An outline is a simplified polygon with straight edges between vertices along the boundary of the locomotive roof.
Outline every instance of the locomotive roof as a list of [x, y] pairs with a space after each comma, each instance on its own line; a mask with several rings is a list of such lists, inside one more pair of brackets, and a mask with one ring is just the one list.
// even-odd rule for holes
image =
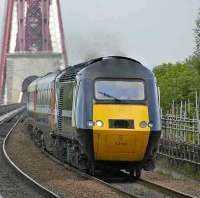
[[89, 78], [93, 79], [95, 78], [102, 77], [102, 73], [104, 74], [103, 77], [130, 78], [154, 78], [153, 73], [139, 62], [136, 60], [130, 58], [118, 56], [109, 56], [107, 57], [103, 57], [91, 60], [87, 62], [79, 64], [74, 66], [68, 67], [58, 76], [57, 80], [61, 81], [60, 82], [68, 80], [74, 80], [77, 74], [81, 78]]

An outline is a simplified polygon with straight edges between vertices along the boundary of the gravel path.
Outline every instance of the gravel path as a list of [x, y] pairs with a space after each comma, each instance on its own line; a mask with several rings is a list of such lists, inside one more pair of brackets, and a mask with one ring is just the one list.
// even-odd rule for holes
[[7, 162], [4, 158], [3, 156], [3, 152], [2, 148], [3, 140], [9, 130], [14, 124], [16, 120], [14, 119], [7, 123], [4, 123], [4, 124], [0, 126], [0, 198], [42, 198], [42, 196], [35, 191], [31, 186], [27, 184], [22, 180], [20, 178], [13, 169], [9, 166]]
[[17, 129], [12, 134], [10, 138], [7, 146], [7, 150], [9, 155], [15, 162], [19, 167], [29, 175], [30, 175], [37, 181], [51, 190], [57, 193], [63, 197], [71, 198], [78, 197], [84, 198], [88, 197], [103, 198], [112, 198], [125, 197], [110, 188], [98, 183], [81, 177], [75, 173], [71, 172], [42, 154], [40, 150], [36, 147], [30, 139], [29, 135], [25, 128], [23, 124], [19, 124]]

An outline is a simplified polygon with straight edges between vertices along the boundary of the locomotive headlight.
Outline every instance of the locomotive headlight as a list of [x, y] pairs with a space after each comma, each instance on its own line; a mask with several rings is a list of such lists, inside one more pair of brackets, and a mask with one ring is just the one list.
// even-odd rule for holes
[[146, 121], [141, 121], [140, 124], [139, 124], [141, 128], [146, 128], [148, 124], [147, 123]]
[[90, 120], [90, 121], [87, 122], [88, 127], [93, 127], [94, 126], [94, 122]]
[[103, 127], [103, 122], [99, 120], [97, 122], [96, 120], [96, 125], [99, 127]]
[[148, 125], [151, 129], [153, 126], [154, 126], [152, 122], [149, 122]]

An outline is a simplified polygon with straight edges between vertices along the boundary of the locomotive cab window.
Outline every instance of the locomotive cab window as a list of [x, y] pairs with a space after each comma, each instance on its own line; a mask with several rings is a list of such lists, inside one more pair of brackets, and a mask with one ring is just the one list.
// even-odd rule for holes
[[145, 99], [145, 88], [144, 83], [143, 81], [135, 80], [96, 80], [95, 83], [95, 97], [97, 100], [110, 101], [144, 101]]

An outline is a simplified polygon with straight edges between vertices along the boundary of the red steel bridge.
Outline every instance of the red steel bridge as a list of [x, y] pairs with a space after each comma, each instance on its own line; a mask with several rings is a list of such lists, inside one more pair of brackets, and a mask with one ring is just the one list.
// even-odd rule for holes
[[55, 68], [57, 64], [67, 65], [67, 55], [65, 46], [64, 35], [61, 13], [60, 4], [60, 0], [7, 0], [6, 3], [7, 3], [5, 12], [4, 25], [0, 58], [0, 98], [9, 102], [16, 102], [20, 96], [21, 86], [24, 80], [29, 76], [36, 75], [38, 76], [57, 69]]

